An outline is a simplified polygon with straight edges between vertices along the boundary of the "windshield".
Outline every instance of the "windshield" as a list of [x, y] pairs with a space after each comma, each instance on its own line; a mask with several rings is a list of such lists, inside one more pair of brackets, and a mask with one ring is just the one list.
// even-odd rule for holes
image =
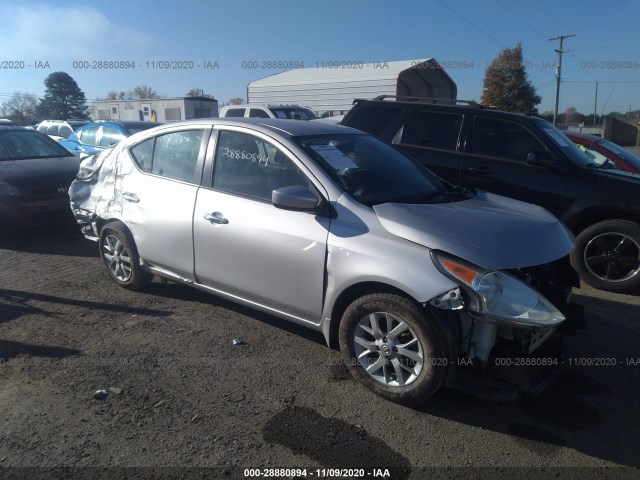
[[295, 107], [270, 107], [269, 109], [272, 111], [276, 118], [288, 119], [305, 120], [311, 120], [319, 118], [310, 110], [305, 108]]
[[575, 163], [581, 166], [597, 165], [595, 162], [581, 151], [564, 133], [549, 122], [540, 118], [534, 118], [534, 120], [545, 135], [557, 146]]
[[39, 132], [31, 130], [9, 130], [0, 132], [0, 161], [28, 159], [34, 158], [66, 157], [72, 155], [67, 150], [51, 139], [47, 136]]
[[368, 135], [339, 134], [299, 137], [294, 140], [345, 190], [354, 198], [360, 202], [370, 206], [389, 202], [408, 203], [418, 203], [442, 201], [452, 193], [460, 195], [462, 191], [446, 185], [437, 177], [423, 166], [386, 144]]
[[640, 171], [640, 158], [624, 148], [606, 139], [603, 139], [596, 142], [597, 144], [619, 156], [628, 163]]

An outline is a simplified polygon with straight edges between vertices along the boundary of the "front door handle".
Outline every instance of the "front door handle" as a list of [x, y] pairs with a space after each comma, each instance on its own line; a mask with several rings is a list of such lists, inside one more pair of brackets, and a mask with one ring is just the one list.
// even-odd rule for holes
[[140, 199], [139, 198], [135, 193], [130, 193], [128, 192], [123, 194], [123, 198], [128, 201], [134, 203], [139, 203]]
[[468, 168], [469, 172], [480, 175], [490, 175], [494, 173], [487, 167], [485, 166], [481, 166], [479, 167], [474, 167]]
[[203, 215], [204, 219], [205, 219], [212, 223], [221, 224], [227, 224], [230, 222], [219, 212], [215, 212], [211, 213], [206, 213]]

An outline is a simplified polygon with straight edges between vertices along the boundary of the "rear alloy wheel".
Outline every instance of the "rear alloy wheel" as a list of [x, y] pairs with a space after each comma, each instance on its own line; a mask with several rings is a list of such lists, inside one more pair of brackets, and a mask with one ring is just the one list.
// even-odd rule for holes
[[584, 282], [596, 288], [616, 292], [632, 292], [640, 289], [640, 226], [632, 222], [624, 220], [610, 220], [593, 225], [582, 232], [577, 236], [575, 248], [571, 255], [571, 261]]
[[99, 245], [100, 254], [107, 268], [112, 279], [122, 287], [131, 290], [136, 290], [142, 288], [152, 281], [153, 275], [141, 268], [136, 246], [130, 234], [122, 224], [113, 222], [106, 225], [102, 228]]
[[410, 405], [420, 403], [438, 390], [445, 381], [447, 366], [447, 349], [443, 334], [434, 319], [429, 319], [416, 303], [401, 296], [389, 294], [373, 294], [358, 298], [347, 308], [340, 323], [339, 338], [341, 351], [353, 376], [376, 394], [397, 403]]

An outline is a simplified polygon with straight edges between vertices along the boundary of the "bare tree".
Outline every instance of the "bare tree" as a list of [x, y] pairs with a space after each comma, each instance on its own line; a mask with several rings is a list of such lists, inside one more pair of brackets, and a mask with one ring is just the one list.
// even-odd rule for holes
[[138, 85], [133, 90], [133, 97], [140, 99], [149, 99], [158, 98], [157, 92], [151, 87], [147, 85]]
[[15, 92], [9, 100], [3, 103], [0, 107], [3, 116], [11, 120], [20, 125], [27, 125], [36, 119], [36, 111], [38, 103], [38, 98], [34, 95], [26, 93]]
[[244, 98], [240, 97], [233, 97], [235, 98], [231, 98], [227, 103], [230, 105], [239, 105], [245, 103]]
[[193, 88], [187, 92], [185, 96], [190, 97], [201, 97], [214, 98], [214, 96], [210, 94], [204, 93], [204, 90], [199, 88]]

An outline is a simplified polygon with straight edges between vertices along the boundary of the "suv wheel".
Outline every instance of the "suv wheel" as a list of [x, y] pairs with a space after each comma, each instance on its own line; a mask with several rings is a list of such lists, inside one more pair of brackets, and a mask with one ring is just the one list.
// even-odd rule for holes
[[340, 349], [353, 376], [368, 388], [380, 396], [397, 403], [410, 405], [419, 403], [431, 396], [441, 387], [445, 380], [447, 368], [447, 349], [443, 333], [435, 322], [427, 317], [415, 302], [401, 296], [389, 294], [371, 294], [357, 299], [346, 309], [340, 324], [339, 335]]
[[624, 220], [611, 220], [598, 223], [586, 229], [577, 236], [576, 245], [571, 254], [571, 261], [574, 267], [580, 274], [582, 280], [593, 287], [614, 292], [631, 292], [640, 289], [640, 226], [635, 223]]
[[112, 279], [125, 289], [134, 290], [140, 289], [150, 283], [153, 277], [152, 274], [142, 269], [135, 243], [130, 233], [121, 223], [115, 222], [107, 223], [102, 229], [99, 244], [100, 255], [107, 268]]

